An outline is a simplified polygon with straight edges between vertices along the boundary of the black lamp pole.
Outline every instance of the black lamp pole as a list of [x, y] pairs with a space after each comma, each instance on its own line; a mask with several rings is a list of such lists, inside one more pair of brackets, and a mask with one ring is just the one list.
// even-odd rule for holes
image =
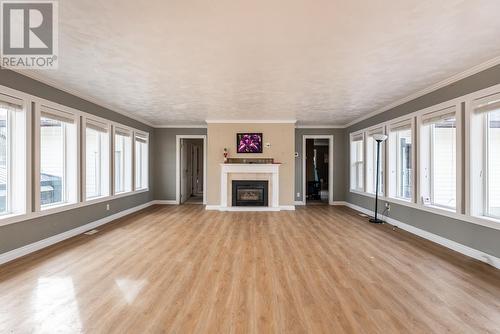
[[376, 139], [377, 143], [377, 149], [376, 170], [376, 186], [375, 207], [375, 212], [374, 219], [370, 219], [369, 222], [371, 223], [378, 224], [382, 224], [385, 222], [379, 219], [378, 218], [378, 200], [379, 184], [379, 180], [380, 152], [380, 147], [381, 143], [385, 140], [385, 138], [383, 139]]

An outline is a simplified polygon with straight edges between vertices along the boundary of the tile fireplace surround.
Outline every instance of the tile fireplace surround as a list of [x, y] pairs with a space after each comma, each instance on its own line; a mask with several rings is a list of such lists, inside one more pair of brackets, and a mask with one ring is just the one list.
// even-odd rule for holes
[[[220, 206], [207, 206], [207, 210], [234, 211], [269, 211], [294, 210], [294, 206], [280, 207], [279, 202], [279, 172], [280, 164], [261, 164], [225, 163], [220, 164], [221, 171], [220, 178]], [[269, 204], [261, 207], [255, 206], [244, 207], [240, 206], [232, 206], [231, 202], [232, 194], [231, 180], [267, 180], [269, 188], [268, 192]]]

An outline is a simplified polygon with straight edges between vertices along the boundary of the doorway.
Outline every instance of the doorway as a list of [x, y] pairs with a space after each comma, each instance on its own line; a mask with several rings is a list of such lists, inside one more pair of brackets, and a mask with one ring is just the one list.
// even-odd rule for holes
[[303, 135], [303, 201], [305, 205], [333, 205], [333, 135]]
[[206, 197], [205, 192], [206, 186], [206, 136], [202, 135], [177, 135], [176, 180], [176, 200], [177, 204], [206, 204]]

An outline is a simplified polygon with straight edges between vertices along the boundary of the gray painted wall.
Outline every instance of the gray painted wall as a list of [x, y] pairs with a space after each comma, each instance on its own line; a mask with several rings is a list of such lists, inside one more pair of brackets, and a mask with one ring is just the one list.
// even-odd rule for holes
[[[33, 219], [0, 227], [0, 254], [52, 236], [59, 234], [77, 227], [100, 219], [113, 214], [148, 202], [153, 200], [153, 182], [150, 176], [150, 191], [136, 194], [104, 202]], [[64, 105], [145, 131], [150, 132], [150, 175], [152, 175], [154, 162], [153, 147], [155, 142], [154, 133], [152, 128], [144, 124], [120, 114], [87, 101], [12, 71], [0, 69], [0, 85], [21, 91]], [[106, 206], [109, 202], [110, 210], [106, 212]]]
[[[333, 162], [333, 201], [344, 201], [345, 197], [345, 184], [346, 170], [345, 162], [346, 150], [348, 146], [346, 142], [345, 129], [313, 129], [297, 128], [295, 131], [295, 152], [299, 152], [299, 157], [295, 158], [295, 201], [302, 201], [303, 197], [302, 186], [303, 186], [302, 179], [303, 174], [302, 169], [302, 147], [303, 135], [334, 135]], [[300, 196], [296, 196], [298, 192], [300, 192]]]
[[[391, 203], [390, 217], [424, 230], [495, 256], [500, 258], [500, 231], [464, 221], [453, 219], [421, 210]], [[399, 106], [353, 125], [345, 131], [346, 152], [349, 152], [348, 134], [355, 131], [380, 123], [465, 95], [500, 83], [500, 65], [499, 65], [442, 88]], [[365, 208], [373, 210], [374, 200], [368, 197], [349, 192], [349, 177], [346, 177], [345, 184], [346, 201]], [[348, 175], [350, 171], [349, 164], [349, 154], [345, 154], [345, 167]], [[385, 202], [381, 201], [383, 208]]]
[[207, 135], [207, 128], [154, 128], [154, 134], [155, 140], [153, 146], [153, 154], [155, 158], [152, 178], [155, 180], [154, 195], [155, 200], [176, 200], [176, 189], [175, 185], [176, 171], [176, 135]]

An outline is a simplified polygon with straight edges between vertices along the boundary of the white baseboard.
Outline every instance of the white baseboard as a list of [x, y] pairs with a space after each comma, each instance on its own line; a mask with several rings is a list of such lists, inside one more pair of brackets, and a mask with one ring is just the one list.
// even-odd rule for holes
[[152, 201], [141, 205], [125, 210], [119, 212], [101, 219], [78, 227], [70, 230], [50, 237], [7, 252], [0, 255], [0, 265], [47, 247], [95, 228], [125, 216], [153, 205], [154, 201]]
[[[418, 228], [389, 217], [385, 218], [388, 223], [404, 230], [453, 250], [462, 254], [486, 263], [500, 270], [500, 259], [494, 256], [472, 248], [424, 230]], [[344, 205], [352, 209], [363, 213], [372, 216], [374, 215], [374, 211], [346, 202]]]
[[295, 200], [294, 205], [298, 206], [302, 206], [305, 205], [305, 202], [301, 201], [296, 201]]
[[295, 205], [283, 205], [279, 207], [281, 209], [279, 210], [286, 211], [295, 211]]
[[347, 202], [343, 201], [332, 201], [334, 202], [330, 205], [339, 206], [347, 206]]
[[176, 205], [178, 204], [176, 200], [155, 200], [151, 202], [153, 203], [151, 204], [156, 205]]

